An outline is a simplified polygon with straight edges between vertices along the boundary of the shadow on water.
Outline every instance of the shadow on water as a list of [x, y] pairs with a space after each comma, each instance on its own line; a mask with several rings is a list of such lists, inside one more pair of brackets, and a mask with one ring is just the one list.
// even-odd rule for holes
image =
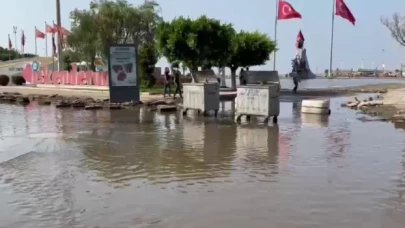
[[[299, 102], [281, 103], [281, 113], [278, 125], [265, 126], [258, 117], [250, 123], [234, 124], [232, 116], [232, 102], [222, 103], [219, 118], [198, 116], [191, 112], [185, 117], [179, 113], [161, 114], [141, 108], [109, 111], [105, 110], [87, 111], [30, 105], [26, 107], [0, 104], [0, 211], [1, 227], [235, 227], [268, 227], [269, 223], [277, 227], [357, 227], [361, 225], [369, 227], [403, 227], [405, 181], [404, 132], [387, 123], [375, 122], [363, 123], [357, 120], [357, 113], [339, 107], [341, 100], [332, 99], [332, 116], [301, 114]], [[404, 128], [403, 124], [395, 124], [397, 128]]]

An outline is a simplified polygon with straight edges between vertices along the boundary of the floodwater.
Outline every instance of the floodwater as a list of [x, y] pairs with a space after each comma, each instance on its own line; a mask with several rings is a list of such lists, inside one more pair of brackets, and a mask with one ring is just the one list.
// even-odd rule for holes
[[[311, 89], [337, 88], [340, 87], [351, 87], [368, 85], [385, 84], [399, 83], [401, 84], [405, 83], [405, 80], [401, 79], [372, 79], [374, 78], [366, 79], [324, 79], [319, 79], [302, 80], [300, 84], [300, 88]], [[280, 78], [281, 87], [287, 89], [292, 89], [294, 86], [293, 82], [291, 78]], [[230, 86], [231, 84], [231, 80], [226, 78], [226, 84]], [[237, 84], [239, 84], [239, 80], [237, 80]]]
[[405, 228], [405, 132], [400, 127], [390, 123], [359, 121], [356, 112], [339, 108], [340, 98], [332, 99], [332, 115], [328, 118], [300, 114], [298, 103], [282, 103], [278, 126], [266, 126], [253, 119], [251, 124], [234, 125], [230, 116], [230, 103], [226, 103], [218, 119], [197, 117], [191, 113], [187, 117], [177, 114], [164, 115], [141, 109], [105, 111], [83, 111], [31, 105], [25, 107], [0, 103], [0, 227], [14, 228], [31, 227], [97, 227], [101, 228], [138, 227], [204, 228], [208, 227], [233, 228], [312, 228], [317, 227], [340, 228], [345, 227], [390, 228]]

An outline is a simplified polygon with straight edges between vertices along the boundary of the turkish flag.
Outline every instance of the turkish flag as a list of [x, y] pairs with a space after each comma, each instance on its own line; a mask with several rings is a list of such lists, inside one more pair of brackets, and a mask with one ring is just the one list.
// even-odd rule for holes
[[56, 35], [52, 34], [52, 44], [53, 52], [53, 56], [56, 56], [56, 49], [57, 49], [55, 41], [55, 36]]
[[24, 32], [25, 31], [22, 31], [21, 40], [21, 46], [23, 46], [24, 48], [26, 39]]
[[12, 48], [12, 41], [11, 43], [10, 34], [8, 37], [8, 45], [10, 51]]
[[64, 27], [60, 27], [60, 31], [63, 36], [68, 36], [69, 35], [69, 31], [65, 28]]
[[343, 0], [336, 0], [336, 7], [335, 15], [338, 16], [339, 16], [347, 20], [353, 24], [354, 26], [356, 20], [350, 10], [347, 6]]
[[35, 29], [35, 37], [37, 38], [44, 39], [45, 37], [45, 33], [44, 33], [37, 29]]
[[304, 41], [305, 41], [302, 31], [301, 32], [301, 29], [297, 35], [297, 41], [301, 40]]
[[51, 26], [47, 24], [46, 25], [46, 30], [45, 28], [46, 33], [49, 33], [54, 34], [55, 33], [55, 29]]
[[56, 24], [53, 25], [54, 32], [59, 33], [61, 29], [61, 27]]
[[299, 18], [299, 19], [302, 18], [300, 13], [297, 12], [291, 5], [291, 4], [285, 1], [281, 0], [279, 0], [278, 11], [278, 15], [277, 19], [279, 20], [283, 20]]

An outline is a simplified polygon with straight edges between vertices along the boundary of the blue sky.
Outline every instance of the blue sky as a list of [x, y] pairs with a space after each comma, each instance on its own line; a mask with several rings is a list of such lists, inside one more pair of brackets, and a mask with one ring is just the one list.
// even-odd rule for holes
[[[401, 0], [378, 1], [362, 0], [344, 0], [356, 18], [356, 27], [341, 18], [337, 17], [335, 21], [334, 62], [334, 68], [359, 68], [363, 64], [367, 68], [373, 68], [384, 63], [387, 69], [399, 68], [400, 62], [405, 63], [405, 48], [396, 43], [391, 37], [388, 31], [380, 22], [380, 16], [390, 16], [395, 12], [401, 13], [405, 6], [405, 1]], [[306, 40], [305, 44], [311, 68], [315, 72], [322, 72], [329, 67], [329, 52], [331, 29], [332, 0], [287, 0], [298, 11], [302, 14], [302, 20], [278, 21], [278, 46], [280, 50], [277, 54], [277, 69], [284, 73], [290, 71], [290, 61], [295, 55], [295, 41], [297, 33], [301, 28]], [[203, 14], [233, 24], [237, 30], [258, 31], [265, 33], [274, 38], [275, 0], [156, 0], [161, 6], [164, 19], [169, 20], [181, 15], [195, 18]], [[7, 5], [7, 9], [0, 14], [2, 35], [0, 37], [0, 46], [7, 46], [8, 33], [12, 35], [12, 41], [14, 46], [13, 26], [17, 26], [18, 30], [24, 29], [27, 39], [25, 51], [33, 53], [35, 49], [34, 34], [34, 25], [43, 30], [45, 22], [51, 23], [55, 18], [55, 0], [12, 0]], [[75, 8], [83, 9], [88, 7], [90, 0], [61, 0], [62, 14], [62, 26], [70, 28], [69, 12]], [[38, 54], [44, 55], [45, 40], [38, 40]], [[256, 68], [263, 69], [272, 69], [272, 60], [267, 64]], [[129, 0], [134, 4], [141, 4], [143, 0]], [[164, 66], [168, 63], [164, 60], [160, 60], [158, 65]], [[48, 52], [51, 52], [50, 38], [48, 40]], [[19, 48], [20, 31], [17, 38]]]

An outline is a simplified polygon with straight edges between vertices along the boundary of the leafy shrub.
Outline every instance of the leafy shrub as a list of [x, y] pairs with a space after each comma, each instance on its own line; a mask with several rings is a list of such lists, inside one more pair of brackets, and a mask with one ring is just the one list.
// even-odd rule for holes
[[0, 86], [7, 86], [10, 81], [10, 78], [6, 75], [0, 75]]

